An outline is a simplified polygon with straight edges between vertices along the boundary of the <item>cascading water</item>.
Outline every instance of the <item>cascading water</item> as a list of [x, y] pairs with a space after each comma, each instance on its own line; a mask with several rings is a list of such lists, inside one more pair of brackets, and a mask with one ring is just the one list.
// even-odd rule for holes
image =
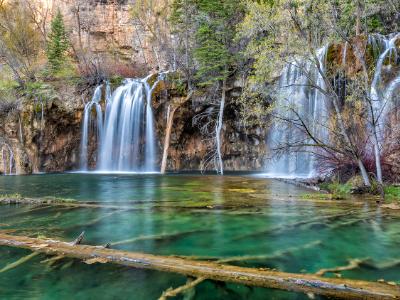
[[100, 102], [102, 94], [102, 85], [99, 85], [95, 90], [92, 100], [85, 105], [83, 122], [82, 126], [82, 130], [80, 162], [80, 166], [82, 171], [88, 171], [88, 144], [89, 134], [90, 134], [89, 130], [92, 124], [92, 120], [91, 119], [93, 107], [95, 107], [96, 113], [96, 124], [98, 143], [101, 141], [101, 137], [103, 133], [103, 119], [101, 106], [99, 102]]
[[[324, 86], [324, 81], [317, 68], [309, 63], [298, 63], [294, 62], [287, 65], [280, 79], [279, 85], [280, 95], [276, 103], [275, 114], [279, 119], [286, 120], [293, 120], [297, 118], [296, 113], [298, 113], [302, 120], [306, 122], [308, 127], [318, 139], [325, 140], [328, 138], [328, 132], [322, 124], [328, 117], [328, 111], [326, 105], [325, 96], [319, 91], [310, 87], [309, 79], [310, 73], [316, 85], [322, 87]], [[315, 162], [314, 155], [311, 149], [304, 148], [304, 151], [294, 151], [288, 147], [298, 144], [307, 144], [310, 142], [308, 138], [291, 124], [284, 122], [275, 122], [273, 126], [267, 141], [269, 151], [280, 152], [275, 159], [269, 161], [267, 168], [267, 175], [273, 177], [299, 177], [306, 178], [316, 176]], [[328, 47], [324, 47], [318, 51], [318, 58], [323, 73], [325, 70], [325, 61]]]
[[3, 170], [4, 175], [12, 175], [15, 161], [14, 160], [14, 154], [12, 149], [8, 144], [4, 142], [4, 143], [0, 145], [1, 153], [2, 151]]
[[400, 71], [395, 78], [388, 82], [384, 78], [384, 73], [390, 73], [394, 67], [399, 65], [398, 59], [400, 51], [396, 45], [396, 43], [400, 41], [400, 32], [387, 37], [380, 35], [370, 35], [368, 42], [372, 47], [374, 55], [379, 56], [377, 61], [374, 75], [370, 91], [374, 112], [378, 119], [378, 140], [382, 147], [385, 129], [387, 126], [387, 115], [394, 104], [391, 102], [394, 91], [400, 86]]
[[150, 87], [149, 81], [152, 76], [149, 76], [143, 79], [126, 79], [123, 84], [112, 93], [108, 81], [105, 88], [104, 123], [103, 122], [100, 102], [102, 85], [96, 89], [92, 102], [86, 103], [82, 131], [81, 162], [81, 170], [87, 170], [88, 150], [89, 126], [91, 122], [90, 118], [93, 104], [96, 108], [99, 139], [97, 163], [98, 162], [96, 170], [102, 172], [156, 172], [156, 145], [153, 112], [151, 103], [152, 99], [152, 94], [160, 80], [164, 79], [165, 73], [161, 73], [158, 77], [155, 83]]
[[[326, 104], [325, 97], [317, 89], [309, 88], [309, 80], [302, 71], [308, 74], [314, 74], [311, 79], [317, 86], [324, 88], [324, 80], [318, 71], [311, 71], [316, 67], [301, 63], [290, 63], [285, 69], [280, 79], [279, 87], [282, 95], [277, 99], [275, 113], [282, 119], [293, 119], [293, 110], [287, 109], [294, 106], [301, 119], [306, 120], [307, 124], [313, 135], [324, 141], [329, 139], [329, 132], [322, 126], [328, 119], [329, 108]], [[385, 134], [385, 128], [390, 127], [388, 123], [388, 115], [395, 105], [393, 99], [400, 88], [400, 32], [389, 36], [377, 35], [370, 35], [368, 41], [373, 57], [377, 58], [374, 74], [370, 89], [373, 106], [374, 114], [378, 118], [378, 139], [381, 148]], [[290, 148], [285, 150], [285, 146], [294, 145], [298, 142], [307, 143], [304, 137], [292, 126], [278, 122], [272, 128], [268, 140], [268, 145], [270, 150], [280, 149], [278, 158], [269, 162], [266, 175], [276, 177], [312, 177], [318, 174], [315, 168], [314, 155], [306, 152], [291, 151]], [[329, 47], [323, 47], [318, 54], [318, 59], [323, 73], [326, 65], [326, 54]], [[347, 58], [351, 49], [350, 45], [346, 42], [343, 47], [342, 60], [342, 66], [345, 67], [347, 63]], [[346, 90], [338, 92], [345, 96]]]

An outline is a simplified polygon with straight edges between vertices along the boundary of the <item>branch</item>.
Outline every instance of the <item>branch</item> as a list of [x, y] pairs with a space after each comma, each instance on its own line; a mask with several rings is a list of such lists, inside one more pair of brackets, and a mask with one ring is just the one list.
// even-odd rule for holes
[[165, 300], [170, 297], [173, 297], [177, 296], [182, 293], [193, 288], [197, 285], [207, 279], [203, 277], [196, 278], [198, 279], [193, 280], [189, 278], [186, 284], [177, 288], [173, 289], [171, 288], [163, 292], [159, 299], [157, 300]]

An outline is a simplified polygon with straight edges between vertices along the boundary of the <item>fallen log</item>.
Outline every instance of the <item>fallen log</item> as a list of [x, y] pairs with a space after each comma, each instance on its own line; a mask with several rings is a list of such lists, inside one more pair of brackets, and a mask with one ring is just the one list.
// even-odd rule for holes
[[173, 257], [122, 251], [87, 245], [74, 245], [70, 243], [48, 239], [39, 239], [20, 236], [14, 236], [0, 233], [0, 245], [29, 249], [50, 255], [59, 255], [86, 260], [97, 258], [97, 261], [104, 263], [111, 263], [138, 268], [155, 270], [180, 274], [191, 277], [208, 279], [217, 281], [230, 282], [246, 285], [280, 289], [347, 299], [400, 299], [400, 287], [377, 282], [371, 282], [338, 278], [326, 278], [310, 274], [296, 274], [263, 269], [247, 268], [208, 262], [191, 260]]

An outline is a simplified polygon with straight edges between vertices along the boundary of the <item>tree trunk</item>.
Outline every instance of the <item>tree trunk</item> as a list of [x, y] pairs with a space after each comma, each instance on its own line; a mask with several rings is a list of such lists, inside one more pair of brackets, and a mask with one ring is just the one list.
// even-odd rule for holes
[[170, 137], [172, 129], [173, 121], [175, 112], [177, 108], [178, 107], [171, 107], [170, 110], [168, 117], [166, 131], [164, 143], [163, 156], [162, 158], [161, 171], [162, 174], [165, 174], [167, 163], [168, 153], [170, 142]]
[[216, 141], [218, 165], [218, 171], [222, 176], [223, 174], [223, 163], [221, 151], [221, 134], [223, 123], [223, 116], [226, 97], [226, 80], [223, 81], [221, 101], [216, 129]]
[[[354, 52], [357, 58], [361, 63], [363, 69], [364, 79], [364, 86], [366, 97], [365, 101], [369, 107], [370, 113], [369, 117], [371, 118], [372, 136], [374, 151], [376, 170], [377, 180], [380, 185], [383, 185], [383, 179], [381, 163], [381, 155], [379, 147], [379, 143], [378, 139], [377, 128], [379, 128], [379, 112], [377, 117], [374, 108], [372, 101], [373, 101], [371, 96], [369, 82], [369, 77], [367, 65], [365, 57], [365, 50], [362, 52], [356, 43], [354, 47]], [[381, 195], [384, 196], [384, 194]]]
[[358, 163], [361, 174], [365, 185], [369, 187], [371, 186], [371, 185], [368, 174], [364, 165], [361, 159], [358, 159], [357, 163]]
[[85, 260], [89, 263], [112, 263], [131, 267], [175, 273], [197, 278], [201, 278], [219, 281], [236, 283], [246, 285], [280, 289], [298, 292], [319, 294], [329, 297], [348, 299], [400, 299], [400, 287], [382, 283], [336, 278], [325, 278], [320, 276], [308, 274], [295, 274], [265, 269], [249, 268], [221, 264], [213, 262], [198, 261], [170, 256], [164, 256], [122, 251], [97, 246], [77, 245], [52, 239], [46, 240], [20, 236], [13, 236], [0, 233], [0, 245], [12, 247], [23, 248], [50, 255], [61, 255]]
[[374, 132], [373, 137], [374, 149], [375, 159], [376, 169], [377, 179], [378, 183], [382, 185], [383, 183], [383, 179], [381, 163], [381, 159], [380, 155], [379, 144], [375, 126], [373, 126], [373, 130]]
[[360, 159], [357, 147], [355, 146], [347, 132], [338, 102], [338, 98], [336, 93], [332, 87], [330, 82], [325, 73], [322, 69], [318, 58], [315, 53], [315, 50], [310, 46], [309, 46], [315, 62], [319, 73], [322, 77], [328, 89], [327, 93], [334, 108], [337, 119], [339, 125], [340, 131], [345, 141], [348, 145], [352, 156], [352, 159], [356, 161], [359, 166], [360, 171], [366, 186], [370, 187], [371, 185], [369, 178], [364, 165], [361, 159]]

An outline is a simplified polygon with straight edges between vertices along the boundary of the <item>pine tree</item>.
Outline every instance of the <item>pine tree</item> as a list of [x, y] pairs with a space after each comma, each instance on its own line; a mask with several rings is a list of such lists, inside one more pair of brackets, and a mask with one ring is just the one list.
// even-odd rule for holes
[[211, 85], [217, 82], [223, 83], [228, 77], [230, 68], [234, 62], [234, 53], [232, 50], [232, 46], [236, 30], [236, 24], [235, 20], [240, 12], [240, 4], [235, 0], [198, 0], [198, 6], [200, 23], [196, 33], [196, 42], [197, 46], [194, 51], [195, 58], [199, 65], [199, 67], [196, 78], [200, 81], [200, 85]]
[[65, 55], [67, 50], [69, 46], [69, 43], [64, 23], [62, 15], [59, 9], [51, 24], [51, 31], [49, 35], [49, 39], [48, 43], [47, 54], [48, 59], [52, 71], [56, 72], [60, 70], [63, 62], [65, 61]]

